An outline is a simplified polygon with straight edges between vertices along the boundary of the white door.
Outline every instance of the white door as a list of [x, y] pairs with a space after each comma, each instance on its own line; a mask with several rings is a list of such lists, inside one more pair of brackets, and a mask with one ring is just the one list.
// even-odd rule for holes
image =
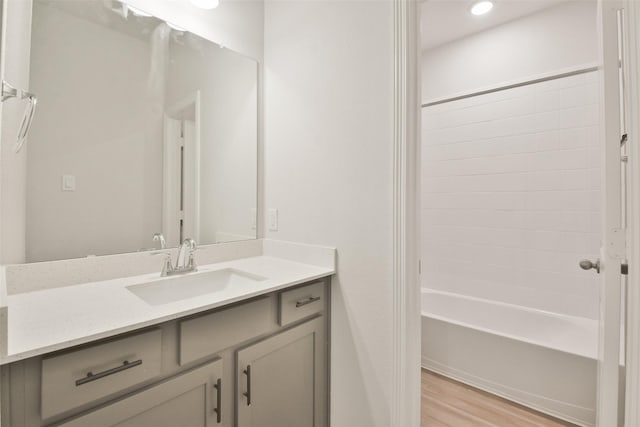
[[182, 219], [181, 199], [181, 158], [182, 134], [181, 121], [176, 119], [171, 118], [165, 115], [164, 124], [163, 170], [163, 181], [162, 198], [163, 202], [162, 221], [163, 226], [162, 231], [168, 247], [172, 247], [179, 246], [181, 242], [181, 230], [180, 223]]
[[197, 205], [198, 201], [199, 182], [198, 177], [198, 157], [196, 139], [197, 135], [196, 125], [193, 120], [183, 120], [182, 124], [183, 132], [183, 138], [182, 191], [183, 231], [183, 238], [193, 238], [200, 243], [198, 228], [199, 220], [198, 216], [199, 210]]
[[620, 11], [623, 7], [623, 1], [613, 0], [599, 0], [599, 14], [601, 34], [600, 56], [602, 67], [602, 80], [601, 92], [602, 102], [603, 138], [601, 155], [603, 168], [603, 212], [601, 257], [597, 266], [601, 276], [601, 286], [598, 385], [597, 426], [602, 427], [624, 426], [624, 393], [620, 388], [624, 382], [620, 371], [621, 349], [622, 314], [623, 280], [622, 268], [626, 263], [626, 233], [623, 207], [627, 204], [623, 187], [622, 146], [621, 141], [624, 133], [623, 108], [623, 90], [621, 69], [622, 39], [620, 19]]
[[179, 246], [185, 238], [199, 239], [199, 219], [198, 215], [199, 209], [198, 203], [199, 181], [197, 131], [195, 122], [191, 120], [175, 119], [165, 115], [164, 124], [163, 179], [163, 211], [162, 216], [163, 228], [162, 232], [169, 247]]

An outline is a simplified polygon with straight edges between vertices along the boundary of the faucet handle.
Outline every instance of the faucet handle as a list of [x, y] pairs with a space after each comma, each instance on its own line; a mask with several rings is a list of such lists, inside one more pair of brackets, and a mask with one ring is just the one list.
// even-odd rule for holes
[[149, 253], [154, 256], [158, 255], [162, 255], [165, 257], [163, 261], [163, 264], [161, 273], [161, 277], [164, 277], [174, 270], [174, 268], [172, 264], [171, 253], [167, 251], [153, 251]]
[[166, 249], [166, 242], [164, 237], [162, 233], [155, 233], [153, 236], [153, 241], [159, 241], [160, 243], [160, 248], [162, 249]]
[[195, 240], [192, 238], [185, 238], [183, 241], [182, 245], [188, 246], [191, 251], [193, 251], [197, 249], [197, 245]]
[[161, 273], [161, 277], [164, 277], [174, 270], [172, 263], [171, 256], [170, 254], [166, 254], [168, 255], [165, 257]]
[[189, 256], [187, 264], [187, 268], [193, 271], [197, 271], [197, 266], [194, 255], [194, 251], [198, 250], [197, 249], [193, 249], [189, 254]]
[[189, 251], [188, 253], [187, 268], [193, 271], [197, 271], [197, 266], [194, 253], [200, 249], [196, 244], [195, 240], [191, 238], [184, 239], [184, 244], [188, 246]]

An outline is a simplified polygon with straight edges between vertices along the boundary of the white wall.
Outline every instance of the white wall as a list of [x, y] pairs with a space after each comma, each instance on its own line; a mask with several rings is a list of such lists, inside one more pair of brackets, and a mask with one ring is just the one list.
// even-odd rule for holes
[[580, 75], [443, 104], [423, 109], [422, 252], [422, 282], [424, 287], [526, 306], [543, 310], [598, 319], [599, 280], [597, 275], [587, 273], [578, 268], [579, 259], [598, 259], [600, 240], [600, 190], [598, 72]]
[[[598, 277], [583, 272], [576, 266], [581, 258], [598, 258], [600, 213], [598, 205], [600, 186], [596, 138], [599, 126], [597, 84], [597, 73], [579, 75], [423, 108], [422, 177], [422, 286], [546, 310], [596, 319], [598, 315]], [[590, 0], [568, 2], [438, 47], [423, 53], [422, 86], [423, 102], [450, 97], [597, 63], [597, 38], [596, 3]]]
[[[186, 0], [167, 1], [143, 0], [130, 0], [130, 4], [149, 11], [162, 18], [191, 29], [197, 34], [261, 61], [263, 56], [263, 4], [262, 0], [232, 1], [223, 1], [217, 9], [206, 11], [195, 7]], [[1, 220], [0, 238], [2, 242], [2, 263], [14, 263], [25, 262], [26, 184], [26, 168], [28, 145], [20, 155], [13, 154], [12, 149], [16, 132], [24, 105], [16, 103], [11, 106], [4, 105], [2, 136], [2, 164], [0, 168], [2, 179], [0, 191], [2, 222]], [[27, 88], [29, 79], [29, 69], [31, 14], [31, 1], [10, 2], [14, 5], [11, 12], [4, 17], [9, 32], [16, 35], [4, 41], [10, 45], [2, 52], [10, 59], [2, 64], [6, 71], [5, 76], [20, 87]]]
[[[222, 0], [217, 8], [210, 10], [201, 9], [196, 7], [187, 0], [160, 1], [156, 0], [126, 0], [127, 3], [151, 13], [156, 17], [166, 20], [179, 26], [187, 28], [193, 33], [258, 61], [259, 65], [258, 74], [258, 176], [263, 175], [261, 170], [263, 143], [263, 71], [262, 67], [264, 54], [264, 0]], [[258, 179], [258, 211], [262, 210], [263, 181]], [[256, 232], [259, 237], [263, 236], [259, 220]]]
[[462, 93], [466, 93], [516, 80], [551, 72], [579, 65], [597, 62], [596, 2], [592, 0], [567, 2], [520, 19], [452, 42], [430, 50], [423, 53], [422, 101], [425, 102]]
[[279, 232], [267, 232], [268, 238], [336, 246], [338, 250], [338, 273], [332, 284], [331, 375], [331, 422], [333, 427], [388, 427], [390, 423], [390, 393], [392, 380], [392, 223], [393, 107], [393, 3], [389, 1], [273, 1], [265, 4], [265, 207], [279, 209]]
[[263, 0], [221, 1], [217, 8], [210, 10], [206, 10], [195, 7], [187, 0], [160, 1], [156, 0], [127, 0], [125, 2], [150, 13], [157, 17], [188, 29], [195, 34], [243, 54], [256, 59], [261, 63], [263, 56], [264, 10]]
[[[25, 107], [25, 102], [14, 99], [0, 104], [2, 132], [0, 136], [0, 219], [0, 263], [14, 263], [23, 261], [25, 256], [26, 200], [26, 163], [28, 146], [16, 155], [13, 150], [19, 126]], [[28, 88], [29, 80], [29, 67], [31, 5], [27, 2], [15, 2], [3, 1], [2, 47], [0, 49], [0, 77], [20, 89]]]
[[[150, 237], [161, 230], [162, 150], [162, 106], [150, 109], [151, 101], [145, 83], [149, 77], [150, 44], [37, 1], [33, 9], [33, 21], [30, 88], [39, 96], [37, 116], [30, 134], [27, 167], [27, 202], [26, 261], [32, 262], [134, 251], [154, 245]], [[76, 176], [76, 192], [61, 191], [61, 180], [64, 173]]]
[[226, 49], [221, 49], [215, 45], [208, 45], [201, 50], [189, 48], [190, 44], [171, 43], [167, 99], [168, 105], [198, 90], [201, 94], [200, 191], [200, 241], [204, 243], [242, 239], [255, 238], [256, 230], [252, 228], [251, 216], [255, 216], [257, 183], [257, 130], [258, 120], [257, 89], [258, 64], [253, 60]]

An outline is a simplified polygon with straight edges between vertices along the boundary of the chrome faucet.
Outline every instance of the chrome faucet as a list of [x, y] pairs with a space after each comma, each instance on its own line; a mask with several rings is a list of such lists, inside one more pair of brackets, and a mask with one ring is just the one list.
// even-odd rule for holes
[[176, 263], [175, 269], [188, 269], [188, 271], [194, 271], [196, 267], [194, 257], [194, 252], [196, 249], [196, 243], [194, 239], [190, 238], [186, 238], [183, 242], [179, 249], [178, 257]]
[[162, 253], [165, 257], [161, 273], [161, 277], [163, 277], [197, 271], [197, 267], [194, 256], [194, 253], [197, 249], [195, 240], [191, 238], [186, 238], [180, 246], [175, 266], [172, 263], [171, 255], [168, 251]]
[[160, 249], [166, 249], [166, 242], [164, 237], [163, 234], [159, 233], [155, 233], [153, 236], [153, 241], [159, 241], [160, 245]]

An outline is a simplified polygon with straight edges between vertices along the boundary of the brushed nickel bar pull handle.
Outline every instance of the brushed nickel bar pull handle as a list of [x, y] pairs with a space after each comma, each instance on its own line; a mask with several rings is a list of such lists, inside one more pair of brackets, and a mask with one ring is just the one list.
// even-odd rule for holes
[[247, 368], [242, 372], [246, 375], [247, 379], [247, 388], [246, 386], [247, 391], [243, 393], [247, 400], [247, 406], [251, 406], [251, 366], [247, 364]]
[[91, 372], [87, 373], [86, 377], [79, 379], [75, 381], [75, 385], [78, 386], [112, 375], [132, 368], [140, 365], [144, 362], [140, 359], [132, 362], [125, 360], [121, 365], [95, 374]]
[[296, 308], [298, 308], [306, 305], [320, 300], [322, 298], [319, 296], [315, 297], [310, 297], [304, 300], [298, 301], [296, 303]]
[[213, 387], [215, 388], [217, 392], [217, 396], [216, 403], [217, 407], [213, 409], [217, 416], [217, 423], [221, 423], [221, 412], [222, 414], [221, 399], [222, 394], [221, 385], [221, 379], [218, 379], [216, 383]]

